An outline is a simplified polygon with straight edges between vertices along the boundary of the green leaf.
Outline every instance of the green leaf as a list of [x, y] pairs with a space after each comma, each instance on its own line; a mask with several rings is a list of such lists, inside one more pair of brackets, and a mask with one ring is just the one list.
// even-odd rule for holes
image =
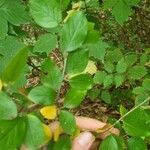
[[109, 45], [106, 43], [102, 41], [97, 42], [99, 43], [93, 44], [92, 44], [88, 46], [90, 51], [90, 56], [94, 57], [95, 58], [100, 60], [100, 62], [101, 60], [103, 64], [104, 62], [104, 58], [106, 53], [106, 49], [109, 48]]
[[140, 1], [141, 0], [126, 0], [126, 3], [131, 6], [133, 6], [137, 5]]
[[137, 59], [137, 55], [135, 54], [127, 54], [129, 55], [125, 56], [125, 61], [127, 64], [127, 66], [132, 66], [135, 62], [136, 64]]
[[119, 111], [121, 116], [123, 116], [128, 112], [126, 108], [122, 105], [120, 105]]
[[[73, 75], [79, 73], [83, 72], [85, 69], [88, 63], [89, 57], [89, 52], [87, 50], [83, 49], [81, 50], [79, 50], [69, 53], [67, 63], [66, 70], [67, 74]], [[80, 59], [81, 61], [81, 62], [79, 61]], [[82, 61], [82, 66], [81, 64]]]
[[93, 79], [90, 75], [86, 74], [82, 74], [78, 75], [70, 79], [69, 82], [72, 88], [79, 90], [88, 90], [92, 88], [93, 83]]
[[55, 91], [59, 89], [61, 85], [63, 79], [61, 71], [50, 59], [46, 59], [42, 64], [41, 68], [42, 68], [43, 73], [41, 77], [41, 80], [43, 84], [50, 87], [55, 90]]
[[6, 19], [8, 21], [14, 25], [17, 25], [18, 26], [22, 24], [26, 23], [30, 21], [30, 17], [28, 12], [24, 9], [26, 9], [24, 5], [22, 4], [20, 0], [13, 1], [11, 0], [6, 0], [0, 9], [1, 13], [5, 15], [4, 16]]
[[143, 88], [148, 91], [150, 91], [150, 79], [147, 78], [146, 80], [145, 78], [142, 84]]
[[115, 135], [111, 135], [109, 136], [105, 139], [104, 139], [100, 145], [99, 150], [124, 150], [124, 143], [122, 138]]
[[128, 70], [128, 74], [130, 78], [136, 80], [140, 79], [146, 75], [147, 73], [147, 71], [145, 67], [143, 66], [135, 66], [133, 67]]
[[70, 137], [66, 136], [62, 136], [62, 137], [58, 139], [58, 140], [55, 144], [53, 150], [61, 150], [59, 149], [64, 150], [70, 150], [71, 148], [72, 143]]
[[100, 92], [100, 89], [92, 89], [88, 91], [87, 95], [90, 99], [91, 100], [93, 101], [97, 99], [96, 98], [99, 96]]
[[88, 44], [96, 44], [99, 40], [99, 32], [95, 30], [89, 30], [86, 37], [85, 43]]
[[122, 75], [118, 74], [114, 76], [114, 81], [116, 85], [116, 88], [120, 86], [121, 84], [122, 86], [123, 81], [124, 83], [125, 77]]
[[6, 0], [0, 0], [0, 5], [1, 7]]
[[109, 86], [113, 83], [113, 75], [108, 75], [106, 76], [105, 77], [103, 83], [104, 84], [104, 88], [108, 87]]
[[0, 21], [1, 19], [0, 28], [0, 39], [4, 39], [7, 34], [8, 30], [8, 24], [6, 19], [1, 15], [0, 16]]
[[44, 130], [43, 124], [36, 116], [32, 115], [28, 115], [26, 118], [26, 123], [27, 125], [26, 129], [26, 133], [24, 141], [24, 144], [30, 149], [38, 149], [41, 145], [45, 144], [47, 140]]
[[5, 94], [5, 93], [1, 91], [0, 94], [0, 119], [4, 119], [7, 120], [15, 118], [17, 115], [17, 108], [15, 104], [10, 97]]
[[29, 92], [28, 97], [29, 99], [35, 103], [45, 105], [49, 105], [54, 104], [56, 96], [56, 92], [54, 90], [47, 86], [38, 86], [34, 88]]
[[111, 96], [109, 92], [110, 91], [105, 91], [107, 90], [103, 91], [102, 91], [101, 95], [101, 99], [108, 104], [111, 104]]
[[108, 61], [104, 63], [104, 69], [109, 73], [113, 73], [114, 69], [114, 65], [110, 62]]
[[86, 0], [86, 5], [89, 9], [90, 8], [94, 9], [99, 8], [99, 1], [97, 0]]
[[77, 12], [69, 18], [65, 24], [64, 25], [62, 30], [61, 41], [60, 40], [61, 46], [63, 51], [69, 51], [67, 52], [73, 51], [77, 49], [82, 46], [83, 43], [86, 37], [87, 33], [87, 20], [84, 14], [82, 14], [84, 13], [79, 11]]
[[116, 5], [119, 0], [105, 0], [104, 3], [104, 9], [107, 9], [112, 8]]
[[129, 135], [134, 136], [145, 137], [150, 136], [150, 124], [147, 122], [150, 120], [150, 116], [146, 113], [144, 109], [140, 108], [139, 108], [135, 110], [127, 116], [125, 118], [123, 122], [123, 125], [125, 130], [128, 134]]
[[22, 142], [23, 141], [26, 129], [26, 126], [24, 118], [17, 118], [15, 119], [10, 121], [8, 120], [0, 120], [0, 144], [1, 148], [0, 149], [3, 150], [9, 150], [11, 147], [11, 150], [14, 150], [21, 146]]
[[27, 85], [27, 81], [26, 77], [27, 71], [26, 67], [24, 68], [23, 69], [21, 73], [17, 79], [18, 80], [16, 80], [11, 84], [8, 85], [7, 88], [8, 89], [12, 92], [13, 92], [17, 93], [21, 88], [25, 87], [26, 83]]
[[63, 110], [61, 110], [59, 117], [60, 124], [63, 129], [65, 132], [66, 133], [72, 135], [73, 135], [73, 134], [76, 130], [76, 125], [75, 118], [70, 112]]
[[103, 71], [100, 71], [96, 72], [96, 73], [94, 77], [94, 83], [97, 84], [103, 84], [105, 78], [107, 74], [107, 73]]
[[117, 64], [116, 69], [117, 72], [120, 73], [124, 73], [127, 69], [127, 65], [123, 57]]
[[72, 89], [69, 89], [65, 97], [64, 102], [64, 107], [69, 108], [74, 108], [80, 105], [80, 104], [84, 99], [86, 95], [87, 91], [85, 90], [79, 90], [71, 88]]
[[149, 61], [148, 55], [145, 53], [143, 53], [140, 57], [140, 65], [144, 65], [143, 66]]
[[113, 63], [116, 62], [118, 62], [123, 56], [122, 51], [121, 53], [120, 49], [116, 49], [112, 51], [108, 51], [105, 58], [106, 61], [109, 61]]
[[57, 1], [51, 0], [52, 1], [46, 0], [30, 0], [30, 8], [31, 14], [36, 23], [41, 26], [45, 28], [52, 28], [57, 27], [61, 20], [62, 15], [61, 14], [61, 10], [59, 5]]
[[25, 48], [21, 50], [20, 50], [16, 56], [10, 61], [5, 69], [2, 73], [1, 77], [4, 82], [9, 83], [7, 82], [12, 82], [18, 79], [20, 75], [21, 74], [24, 67], [25, 67], [28, 54], [28, 50], [29, 49]]
[[138, 137], [130, 137], [132, 138], [128, 139], [128, 144], [127, 142], [128, 148], [128, 150], [149, 150], [147, 148], [147, 144], [143, 141], [144, 140]]
[[0, 41], [0, 52], [2, 56], [0, 58], [1, 63], [0, 64], [0, 74], [2, 74], [2, 73], [9, 64], [20, 51], [20, 50], [24, 48], [24, 47], [23, 43], [19, 42], [17, 39], [17, 38], [10, 36], [9, 36], [5, 39]]
[[[135, 106], [139, 105], [141, 103], [149, 97], [149, 94], [144, 91], [143, 93], [139, 94], [136, 98], [135, 102]], [[149, 100], [148, 102], [146, 102], [142, 105], [148, 105], [149, 104]]]
[[65, 11], [63, 10], [67, 9], [68, 5], [69, 5], [71, 0], [57, 0], [59, 4], [62, 11]]
[[145, 89], [142, 87], [135, 87], [132, 92], [137, 95], [139, 95], [145, 92]]
[[57, 38], [56, 35], [48, 34], [49, 33], [42, 35], [41, 35], [36, 43], [34, 48], [33, 51], [36, 52], [42, 52], [40, 53], [45, 52], [46, 52], [48, 56], [48, 54], [56, 47]]
[[124, 22], [128, 20], [129, 15], [131, 15], [131, 8], [126, 4], [124, 0], [119, 0], [113, 8], [112, 13], [114, 16], [117, 22], [121, 25], [123, 25]]

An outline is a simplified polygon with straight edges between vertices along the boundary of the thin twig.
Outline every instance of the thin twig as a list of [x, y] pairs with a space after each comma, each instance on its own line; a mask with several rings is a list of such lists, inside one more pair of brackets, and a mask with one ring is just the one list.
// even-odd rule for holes
[[121, 121], [131, 113], [144, 104], [150, 100], [150, 97], [149, 97], [146, 99], [141, 103], [135, 107], [133, 108], [124, 115], [119, 119], [112, 125], [110, 127], [103, 131], [103, 133], [109, 131], [111, 129], [117, 124]]
[[64, 62], [63, 66], [62, 77], [63, 79], [60, 87], [57, 93], [56, 101], [58, 101], [61, 90], [62, 85], [65, 77], [66, 68], [67, 64], [68, 54], [67, 52], [66, 55], [64, 57]]

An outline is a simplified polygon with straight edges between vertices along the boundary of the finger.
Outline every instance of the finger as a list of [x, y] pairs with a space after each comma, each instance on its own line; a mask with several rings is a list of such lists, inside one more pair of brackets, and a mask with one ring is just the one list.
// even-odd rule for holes
[[102, 128], [107, 125], [105, 124], [107, 123], [104, 123], [98, 120], [86, 117], [84, 117], [78, 116], [80, 117], [75, 117], [77, 126], [82, 130], [85, 130], [94, 131], [98, 129]]
[[93, 135], [89, 132], [82, 132], [79, 136], [74, 139], [72, 147], [72, 150], [89, 150], [91, 146], [95, 139]]

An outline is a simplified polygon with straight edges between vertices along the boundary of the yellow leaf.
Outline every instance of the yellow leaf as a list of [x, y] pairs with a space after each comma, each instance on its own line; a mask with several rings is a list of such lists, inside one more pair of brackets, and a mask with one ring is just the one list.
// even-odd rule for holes
[[95, 64], [95, 62], [91, 61], [89, 61], [87, 66], [85, 70], [83, 71], [86, 73], [88, 73], [92, 75], [96, 73], [97, 72], [97, 68]]
[[63, 22], [65, 23], [73, 14], [81, 9], [82, 3], [81, 1], [77, 3], [73, 3], [72, 8], [72, 10], [67, 11], [67, 15], [64, 20]]
[[46, 106], [41, 109], [40, 108], [40, 113], [47, 119], [48, 119], [52, 120], [56, 118], [57, 114], [57, 109], [55, 105], [51, 105], [53, 106]]
[[84, 2], [80, 1], [76, 3], [73, 3], [72, 8], [72, 9], [79, 10], [80, 10], [83, 4], [83, 3]]
[[46, 143], [50, 140], [52, 139], [52, 133], [48, 125], [44, 124], [43, 125], [43, 126], [46, 138]]
[[60, 124], [54, 131], [53, 135], [54, 137], [54, 141], [57, 141], [59, 138], [60, 134], [62, 134], [63, 130], [60, 126]]
[[1, 79], [0, 80], [0, 92], [2, 89], [3, 85]]

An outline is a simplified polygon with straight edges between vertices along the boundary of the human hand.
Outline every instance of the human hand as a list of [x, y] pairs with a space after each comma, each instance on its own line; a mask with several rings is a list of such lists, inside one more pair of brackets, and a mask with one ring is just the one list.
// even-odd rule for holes
[[[108, 135], [113, 134], [119, 135], [119, 130], [115, 128], [112, 128], [106, 132], [103, 133], [98, 135], [97, 137], [93, 137], [95, 136], [91, 133], [98, 130], [104, 128], [107, 124], [102, 122], [95, 119], [84, 117], [75, 117], [76, 121], [76, 123], [79, 128], [82, 132], [73, 140], [72, 145], [72, 150], [94, 150], [99, 146], [100, 140], [106, 138]], [[56, 121], [50, 124], [50, 128], [52, 131], [53, 132], [59, 126], [59, 122]]]

